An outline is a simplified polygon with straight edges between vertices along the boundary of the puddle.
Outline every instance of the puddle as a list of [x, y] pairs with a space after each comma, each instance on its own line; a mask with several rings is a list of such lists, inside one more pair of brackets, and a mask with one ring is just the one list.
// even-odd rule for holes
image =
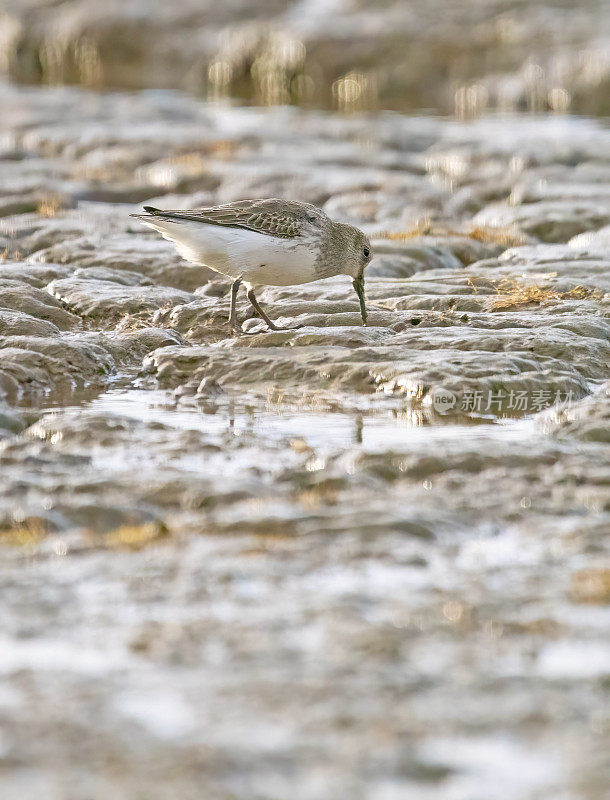
[[171, 394], [162, 390], [117, 389], [105, 393], [86, 405], [88, 409], [106, 416], [150, 423], [156, 423], [183, 431], [196, 430], [215, 436], [226, 434], [238, 437], [248, 434], [271, 443], [278, 443], [293, 439], [303, 440], [309, 447], [323, 454], [340, 449], [360, 448], [364, 451], [375, 453], [412, 446], [420, 446], [428, 442], [442, 442], [449, 446], [468, 440], [469, 446], [477, 446], [483, 449], [497, 440], [519, 442], [527, 441], [535, 431], [535, 424], [532, 418], [497, 420], [476, 420], [474, 424], [454, 424], [439, 415], [437, 424], [432, 424], [419, 413], [397, 413], [386, 410], [363, 413], [296, 411], [275, 406], [268, 409], [227, 401], [218, 404], [214, 413], [204, 410], [184, 408], [177, 404]]

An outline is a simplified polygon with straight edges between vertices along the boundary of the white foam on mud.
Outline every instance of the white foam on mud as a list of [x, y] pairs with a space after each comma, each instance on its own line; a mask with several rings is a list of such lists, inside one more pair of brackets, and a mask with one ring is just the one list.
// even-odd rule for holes
[[576, 680], [597, 679], [610, 675], [610, 644], [602, 641], [561, 640], [547, 644], [540, 653], [537, 662], [537, 672], [545, 677], [559, 679]]
[[89, 675], [106, 675], [111, 664], [116, 669], [126, 662], [124, 650], [116, 648], [113, 652], [106, 648], [96, 648], [84, 647], [78, 644], [55, 639], [19, 639], [2, 636], [0, 640], [0, 674], [9, 675], [21, 670], [48, 671], [64, 671]]
[[521, 800], [532, 795], [538, 788], [549, 786], [559, 780], [562, 771], [559, 759], [556, 755], [527, 745], [508, 737], [496, 736], [458, 737], [431, 739], [418, 748], [418, 754], [424, 760], [450, 767], [456, 772], [450, 774], [443, 785], [442, 800], [490, 800]]
[[150, 734], [160, 739], [178, 739], [193, 732], [196, 726], [196, 720], [194, 715], [179, 693], [169, 688], [155, 687], [154, 690], [146, 691], [133, 690], [117, 697], [114, 704], [119, 715], [127, 721], [133, 722]]

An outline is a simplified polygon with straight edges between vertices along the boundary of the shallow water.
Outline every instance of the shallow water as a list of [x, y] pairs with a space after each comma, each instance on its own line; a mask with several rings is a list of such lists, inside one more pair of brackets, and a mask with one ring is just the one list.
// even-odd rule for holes
[[[483, 447], [496, 441], [528, 441], [536, 428], [533, 419], [511, 420], [498, 420], [492, 417], [480, 420], [470, 419], [461, 424], [455, 424], [440, 415], [435, 415], [433, 424], [430, 418], [414, 411], [393, 412], [343, 413], [296, 412], [280, 407], [263, 408], [225, 401], [210, 414], [203, 409], [189, 410], [179, 406], [171, 393], [158, 390], [119, 389], [107, 392], [89, 403], [87, 409], [103, 415], [160, 424], [181, 430], [199, 430], [218, 435], [228, 433], [236, 437], [247, 434], [277, 443], [290, 438], [300, 438], [311, 448], [334, 450], [355, 447], [367, 452], [384, 452], [394, 446], [438, 441], [457, 446], [464, 439]], [[481, 427], [486, 421], [493, 428]]]

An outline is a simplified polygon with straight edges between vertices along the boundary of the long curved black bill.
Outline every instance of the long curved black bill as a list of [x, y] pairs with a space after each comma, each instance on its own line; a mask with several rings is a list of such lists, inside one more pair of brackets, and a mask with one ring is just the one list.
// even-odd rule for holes
[[367, 313], [365, 304], [364, 285], [364, 278], [355, 278], [353, 281], [353, 286], [358, 296], [363, 323], [363, 325], [367, 325]]

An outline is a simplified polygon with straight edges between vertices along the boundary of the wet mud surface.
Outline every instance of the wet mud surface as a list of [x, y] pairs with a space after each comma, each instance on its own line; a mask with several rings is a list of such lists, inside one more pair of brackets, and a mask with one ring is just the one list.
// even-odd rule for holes
[[[0, 795], [9, 798], [274, 798], [442, 798], [446, 800], [602, 799], [607, 789], [609, 576], [610, 376], [610, 133], [604, 125], [580, 118], [505, 116], [466, 122], [391, 114], [343, 116], [283, 108], [265, 110], [211, 106], [168, 91], [127, 94], [1, 86], [0, 133], [0, 535], [3, 578], [1, 590]], [[259, 298], [274, 319], [297, 330], [268, 333], [240, 299], [244, 336], [228, 336], [228, 284], [206, 268], [188, 268], [170, 245], [129, 217], [145, 201], [185, 208], [254, 196], [299, 197], [365, 229], [375, 247], [366, 287], [370, 326], [363, 327], [348, 278], [264, 290]]]

